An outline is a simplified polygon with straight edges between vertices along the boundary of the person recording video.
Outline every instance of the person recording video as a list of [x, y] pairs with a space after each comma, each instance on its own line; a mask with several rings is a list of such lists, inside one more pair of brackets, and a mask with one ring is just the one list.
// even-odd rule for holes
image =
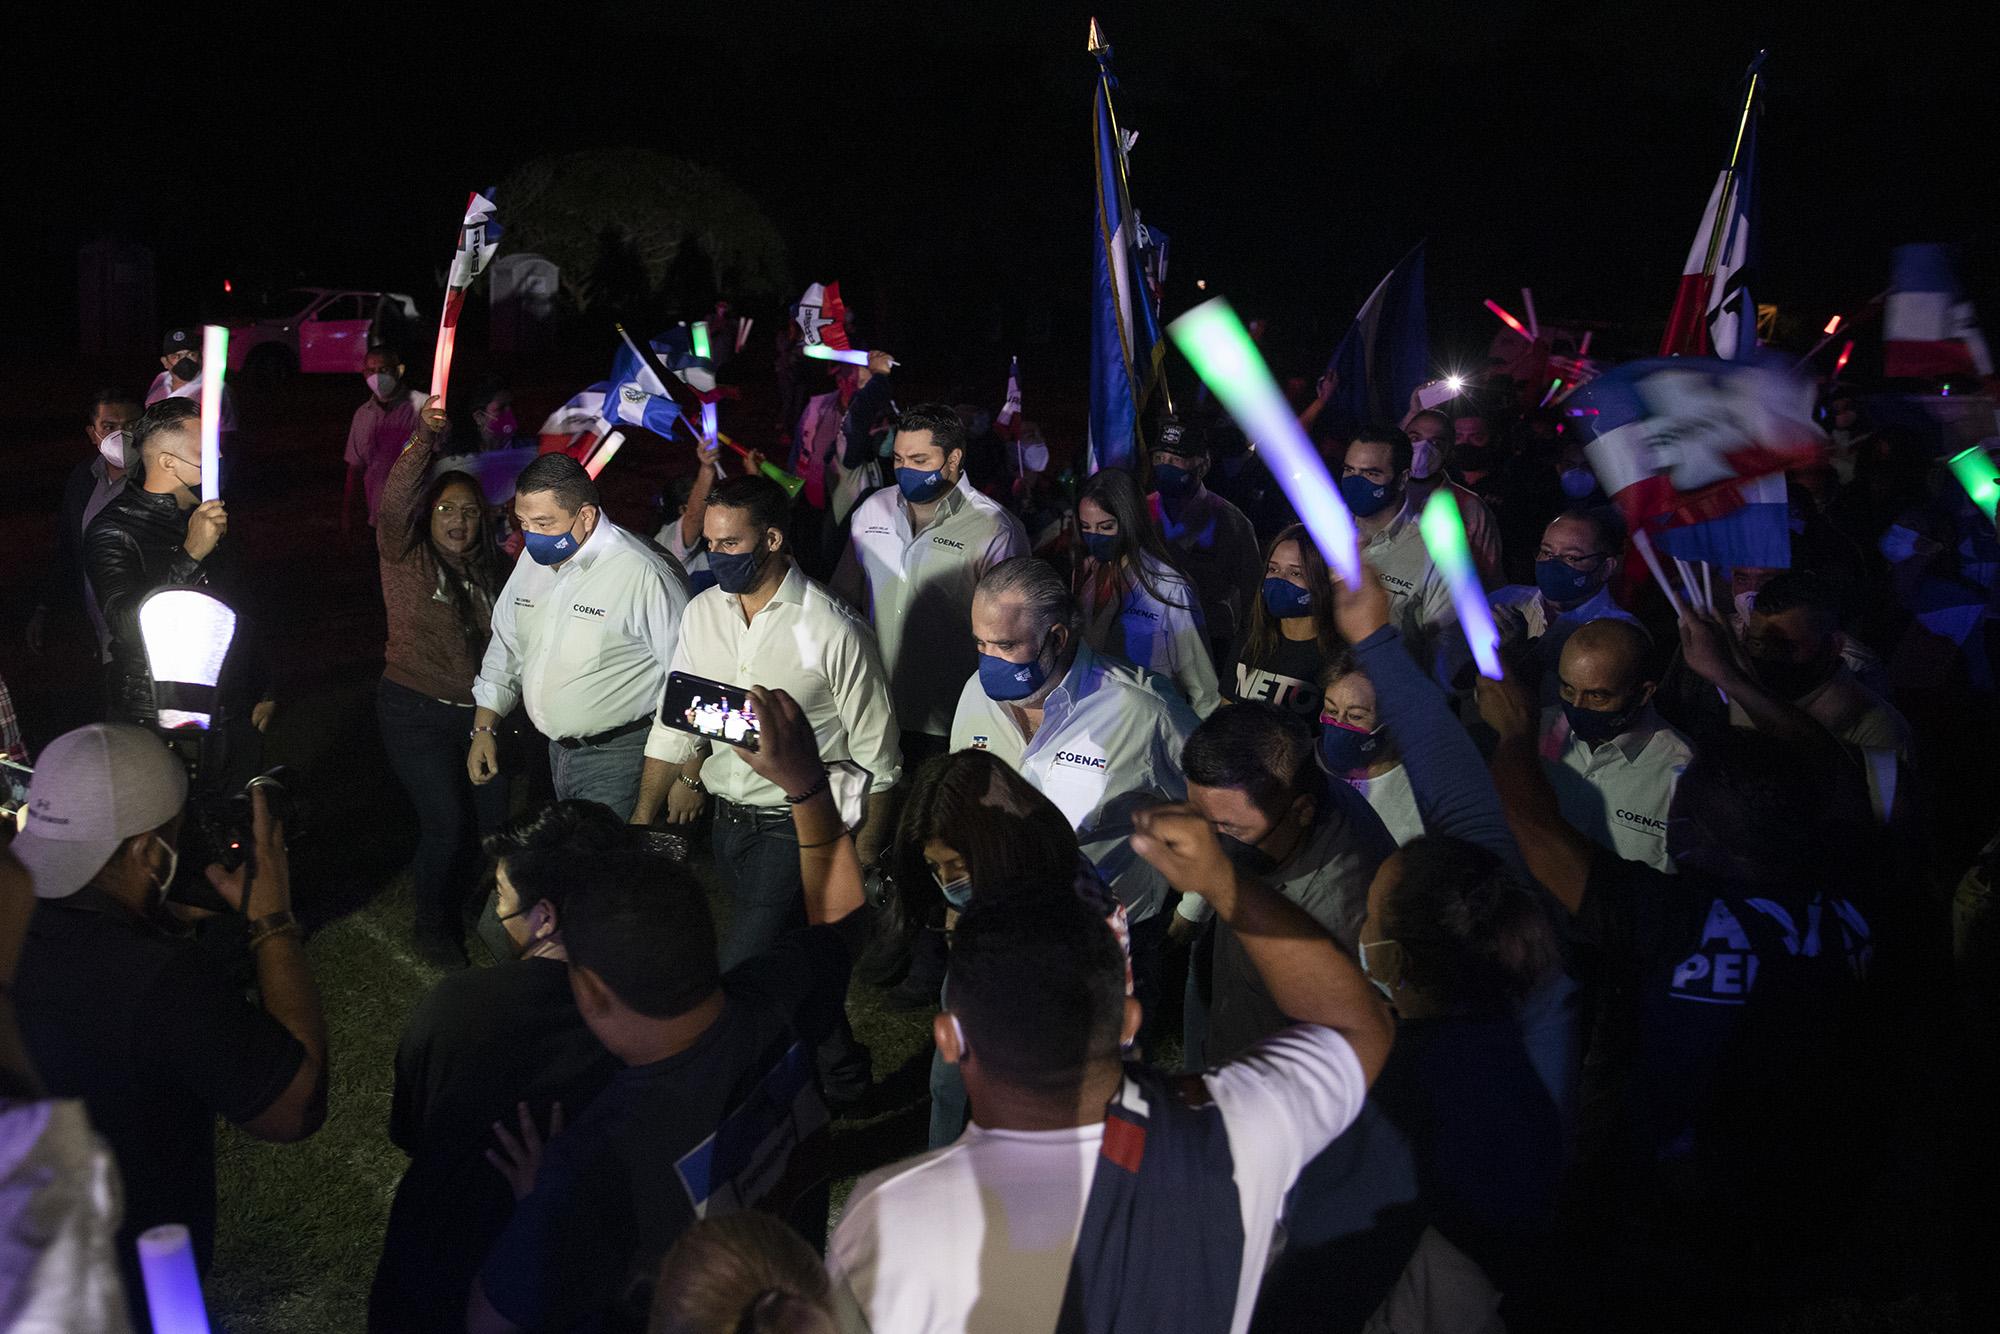
[[214, 916], [168, 903], [190, 784], [185, 769], [156, 735], [135, 725], [93, 724], [58, 737], [41, 753], [30, 787], [27, 821], [10, 848], [33, 877], [36, 902], [12, 990], [23, 1040], [50, 1096], [80, 1098], [120, 1166], [126, 1211], [117, 1242], [136, 1328], [147, 1328], [134, 1244], [139, 1233], [164, 1223], [186, 1224], [203, 1271], [212, 1259], [216, 1220], [215, 1117], [224, 1117], [255, 1138], [276, 1142], [302, 1141], [318, 1130], [326, 1114], [328, 1039], [322, 1007], [292, 906], [284, 829], [267, 806], [263, 787], [252, 788], [251, 856], [235, 871], [209, 866], [206, 879], [247, 925], [240, 948], [248, 950], [259, 1000], [249, 1003], [216, 924], [196, 921]]

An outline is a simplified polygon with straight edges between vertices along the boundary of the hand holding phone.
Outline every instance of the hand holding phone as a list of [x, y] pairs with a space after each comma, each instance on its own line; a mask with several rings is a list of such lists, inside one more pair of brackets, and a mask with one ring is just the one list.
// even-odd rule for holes
[[728, 744], [748, 752], [759, 749], [761, 726], [757, 706], [745, 688], [726, 685], [676, 671], [669, 676], [660, 717], [664, 725]]

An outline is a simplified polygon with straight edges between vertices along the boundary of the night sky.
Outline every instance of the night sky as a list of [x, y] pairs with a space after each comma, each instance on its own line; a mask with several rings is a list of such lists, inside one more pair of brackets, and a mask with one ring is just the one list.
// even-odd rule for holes
[[132, 21], [15, 47], [37, 70], [11, 86], [17, 271], [11, 280], [46, 321], [8, 321], [15, 343], [41, 328], [74, 347], [76, 245], [98, 234], [122, 235], [156, 248], [162, 321], [197, 317], [230, 273], [410, 290], [429, 313], [463, 193], [542, 153], [637, 144], [711, 165], [756, 197], [786, 236], [793, 286], [832, 277], [905, 342], [1016, 342], [1042, 331], [1080, 382], [1090, 223], [1089, 14], [1099, 14], [1116, 47], [1121, 122], [1139, 131], [1132, 192], [1141, 213], [1172, 236], [1169, 313], [1193, 301], [1194, 278], [1273, 318], [1275, 346], [1322, 358], [1362, 297], [1399, 254], [1428, 237], [1434, 341], [1442, 351], [1480, 349], [1493, 329], [1478, 300], [1534, 286], [1543, 319], [1663, 320], [1705, 196], [1727, 151], [1742, 69], [1758, 46], [1771, 46], [1759, 181], [1760, 297], [1799, 311], [1813, 327], [1884, 287], [1890, 244], [1934, 238], [1965, 244], [1965, 273], [1994, 323], [1999, 244], [1985, 197], [1999, 100], [1989, 39], [1919, 8], [1616, 3], [1444, 5], [1366, 0], [1329, 4], [690, 5], [573, 0], [554, 6], [156, 6]]

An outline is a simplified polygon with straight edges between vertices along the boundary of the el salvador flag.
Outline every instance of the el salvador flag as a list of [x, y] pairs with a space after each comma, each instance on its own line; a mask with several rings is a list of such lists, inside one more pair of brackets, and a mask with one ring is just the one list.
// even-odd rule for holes
[[619, 383], [612, 395], [608, 396], [605, 406], [606, 416], [612, 423], [640, 427], [665, 438], [671, 436], [677, 423], [682, 420], [682, 412], [672, 399], [660, 394], [650, 393], [644, 385], [635, 379]]

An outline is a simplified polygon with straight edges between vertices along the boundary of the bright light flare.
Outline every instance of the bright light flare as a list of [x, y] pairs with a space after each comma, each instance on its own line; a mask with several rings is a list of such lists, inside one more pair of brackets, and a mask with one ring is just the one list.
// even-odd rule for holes
[[1167, 327], [1171, 338], [1249, 438], [1258, 442], [1260, 455], [1330, 564], [1350, 586], [1358, 586], [1364, 576], [1354, 518], [1236, 313], [1225, 299], [1218, 296], [1187, 311]]
[[1502, 670], [1498, 653], [1499, 635], [1474, 563], [1459, 507], [1449, 487], [1440, 487], [1426, 504], [1420, 519], [1420, 534], [1435, 566], [1446, 578], [1460, 624], [1481, 674], [1496, 681], [1502, 678]]
[[223, 410], [223, 392], [227, 363], [229, 332], [224, 326], [208, 325], [203, 330], [203, 379], [200, 397], [201, 431], [202, 498], [204, 502], [218, 498], [221, 472], [220, 457], [220, 435]]
[[1453, 374], [1445, 377], [1445, 386], [1454, 394], [1462, 393], [1465, 383], [1463, 376]]

